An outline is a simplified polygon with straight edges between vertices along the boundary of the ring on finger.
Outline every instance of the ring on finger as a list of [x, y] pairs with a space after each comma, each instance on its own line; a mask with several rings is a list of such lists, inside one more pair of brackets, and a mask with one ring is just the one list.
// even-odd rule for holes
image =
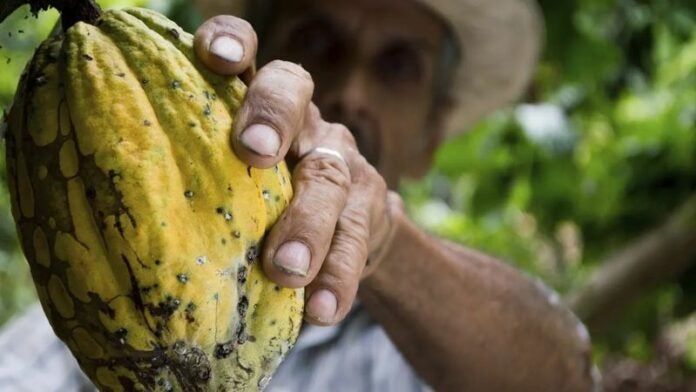
[[343, 163], [347, 165], [347, 161], [346, 160], [340, 152], [334, 149], [326, 147], [316, 147], [304, 155], [306, 156], [314, 153], [328, 155], [336, 158], [343, 162]]

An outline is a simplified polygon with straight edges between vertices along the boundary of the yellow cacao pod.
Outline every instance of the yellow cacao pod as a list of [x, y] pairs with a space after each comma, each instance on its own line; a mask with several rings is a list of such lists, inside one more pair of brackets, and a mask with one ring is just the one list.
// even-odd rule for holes
[[264, 235], [288, 204], [292, 192], [285, 164], [266, 170], [252, 169], [233, 156], [229, 136], [246, 87], [238, 78], [213, 75], [194, 57], [192, 36], [161, 15], [147, 10], [132, 8], [104, 12], [96, 23], [78, 22], [64, 32], [51, 37], [40, 46], [22, 78], [15, 102], [8, 116], [7, 153], [9, 184], [18, 231], [42, 306], [56, 334], [67, 344], [85, 373], [103, 391], [248, 391], [261, 390], [297, 337], [303, 312], [303, 291], [277, 287], [262, 274], [258, 253]]

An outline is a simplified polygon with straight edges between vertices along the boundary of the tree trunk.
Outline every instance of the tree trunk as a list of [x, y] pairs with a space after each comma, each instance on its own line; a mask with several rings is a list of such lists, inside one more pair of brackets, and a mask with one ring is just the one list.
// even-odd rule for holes
[[586, 284], [568, 295], [567, 302], [580, 318], [592, 329], [596, 329], [617, 316], [645, 291], [668, 281], [686, 270], [696, 259], [696, 196], [693, 196], [672, 215], [666, 223], [643, 236], [608, 260], [596, 271]]

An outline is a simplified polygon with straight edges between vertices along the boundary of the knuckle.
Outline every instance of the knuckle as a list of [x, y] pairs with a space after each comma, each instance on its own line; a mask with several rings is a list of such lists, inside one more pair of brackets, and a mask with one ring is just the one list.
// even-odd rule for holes
[[376, 192], [387, 195], [386, 194], [388, 191], [388, 187], [386, 181], [377, 170], [373, 165], [367, 164], [367, 176], [370, 180], [370, 184], [371, 182], [375, 188]]
[[295, 171], [295, 175], [294, 179], [299, 182], [305, 183], [328, 184], [336, 187], [342, 191], [347, 192], [351, 183], [350, 176], [344, 164], [336, 159], [317, 154], [313, 154], [304, 158], [298, 165]]
[[346, 126], [342, 124], [338, 123], [328, 123], [330, 133], [339, 140], [342, 144], [350, 146], [352, 148], [356, 148], [357, 144], [354, 136]]
[[285, 74], [284, 76], [288, 76], [294, 79], [299, 83], [299, 87], [305, 90], [314, 90], [314, 83], [311, 74], [300, 65], [288, 61], [280, 60], [274, 60], [265, 66], [272, 70]]
[[351, 173], [354, 182], [366, 185], [373, 192], [382, 193], [386, 193], [387, 189], [387, 185], [385, 180], [375, 167], [370, 164], [365, 157], [358, 153], [354, 159], [353, 169]]
[[218, 15], [209, 19], [206, 23], [215, 26], [215, 30], [222, 31], [229, 31], [234, 30], [236, 31], [243, 30], [246, 32], [253, 32], [254, 30], [250, 23], [243, 19], [230, 15]]

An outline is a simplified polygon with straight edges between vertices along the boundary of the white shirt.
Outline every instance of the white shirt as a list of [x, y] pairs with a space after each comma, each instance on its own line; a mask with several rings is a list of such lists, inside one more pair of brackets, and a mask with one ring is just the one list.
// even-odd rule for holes
[[[430, 390], [417, 376], [395, 347], [381, 327], [360, 305], [356, 305], [341, 325], [330, 327], [321, 327], [305, 325], [295, 346], [281, 365], [265, 391], [270, 392], [358, 392], [417, 392]], [[11, 322], [0, 331], [0, 392], [92, 392], [96, 389], [83, 374], [67, 348], [54, 334], [39, 305], [34, 305], [26, 312]]]

